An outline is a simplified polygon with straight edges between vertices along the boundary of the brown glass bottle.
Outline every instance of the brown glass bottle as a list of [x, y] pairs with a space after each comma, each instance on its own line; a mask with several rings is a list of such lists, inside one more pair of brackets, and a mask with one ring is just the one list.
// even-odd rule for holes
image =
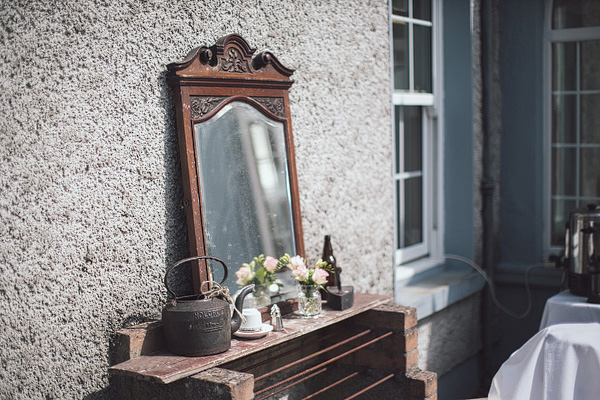
[[[336, 260], [333, 254], [330, 235], [326, 235], [324, 239], [324, 244], [322, 256], [323, 261], [325, 261], [329, 264], [335, 269], [336, 265]], [[327, 281], [326, 286], [337, 286], [336, 274], [330, 271]]]

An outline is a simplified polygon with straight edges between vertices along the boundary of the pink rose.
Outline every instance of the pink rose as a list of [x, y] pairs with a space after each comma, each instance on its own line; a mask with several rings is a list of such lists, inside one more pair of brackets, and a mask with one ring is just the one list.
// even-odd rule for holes
[[236, 283], [240, 285], [245, 285], [248, 281], [252, 279], [252, 275], [253, 275], [251, 268], [246, 265], [242, 267], [235, 273], [238, 279]]
[[296, 279], [297, 280], [301, 282], [304, 281], [308, 280], [308, 275], [309, 271], [304, 264], [302, 264], [293, 269], [292, 273]]
[[277, 259], [270, 256], [267, 256], [264, 262], [263, 266], [266, 271], [270, 273], [273, 273], [276, 269], [278, 265], [278, 261]]
[[312, 278], [315, 284], [320, 285], [324, 284], [327, 282], [327, 278], [329, 274], [327, 271], [323, 270], [324, 269], [316, 268], [313, 273]]

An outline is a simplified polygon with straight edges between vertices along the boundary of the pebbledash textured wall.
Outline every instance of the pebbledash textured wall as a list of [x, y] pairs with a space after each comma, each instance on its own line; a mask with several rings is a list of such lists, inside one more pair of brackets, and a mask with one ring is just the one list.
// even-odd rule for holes
[[220, 36], [239, 32], [255, 49], [272, 51], [284, 65], [296, 69], [291, 101], [305, 240], [309, 259], [319, 258], [324, 234], [331, 234], [336, 255], [348, 281], [360, 291], [392, 295], [393, 200], [389, 65], [388, 4], [383, 0], [324, 1], [236, 0], [187, 1], [15, 0], [0, 3], [0, 304], [0, 399], [91, 399], [109, 397], [107, 374], [110, 338], [117, 329], [158, 316], [167, 295], [162, 283], [165, 268], [188, 253], [182, 208], [182, 186], [171, 93], [165, 81], [166, 64], [182, 59], [193, 46], [213, 44]]

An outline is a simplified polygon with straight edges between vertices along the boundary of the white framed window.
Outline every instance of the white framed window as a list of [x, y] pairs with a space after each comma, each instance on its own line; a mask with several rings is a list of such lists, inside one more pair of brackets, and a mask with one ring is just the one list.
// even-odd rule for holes
[[545, 165], [546, 177], [545, 213], [548, 226], [545, 233], [546, 253], [554, 253], [564, 246], [565, 224], [569, 217], [570, 212], [589, 203], [600, 203], [600, 2], [591, 0], [547, 0], [546, 5], [544, 64], [545, 88], [544, 127], [546, 147]]
[[436, 62], [441, 51], [441, 1], [429, 0], [392, 0], [390, 8], [392, 55], [392, 90], [394, 154], [395, 232], [395, 264], [400, 265], [426, 256], [439, 255], [441, 240], [441, 182], [437, 177], [441, 176], [441, 128], [438, 122], [441, 109], [441, 69]]

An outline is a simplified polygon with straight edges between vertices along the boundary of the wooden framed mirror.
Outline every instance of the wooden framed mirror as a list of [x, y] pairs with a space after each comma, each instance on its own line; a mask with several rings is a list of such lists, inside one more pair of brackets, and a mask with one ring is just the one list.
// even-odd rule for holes
[[[304, 255], [304, 248], [288, 93], [293, 82], [290, 78], [294, 71], [285, 67], [269, 51], [257, 54], [240, 35], [232, 34], [219, 39], [212, 47], [202, 46], [190, 51], [183, 61], [167, 65], [169, 83], [173, 90], [184, 188], [184, 200], [191, 256], [209, 255], [224, 260], [230, 269], [225, 285], [235, 292], [235, 272], [243, 263], [247, 263], [260, 254], [278, 257], [286, 253]], [[198, 293], [201, 283], [208, 279], [206, 267], [198, 263], [192, 269], [194, 288]]]

